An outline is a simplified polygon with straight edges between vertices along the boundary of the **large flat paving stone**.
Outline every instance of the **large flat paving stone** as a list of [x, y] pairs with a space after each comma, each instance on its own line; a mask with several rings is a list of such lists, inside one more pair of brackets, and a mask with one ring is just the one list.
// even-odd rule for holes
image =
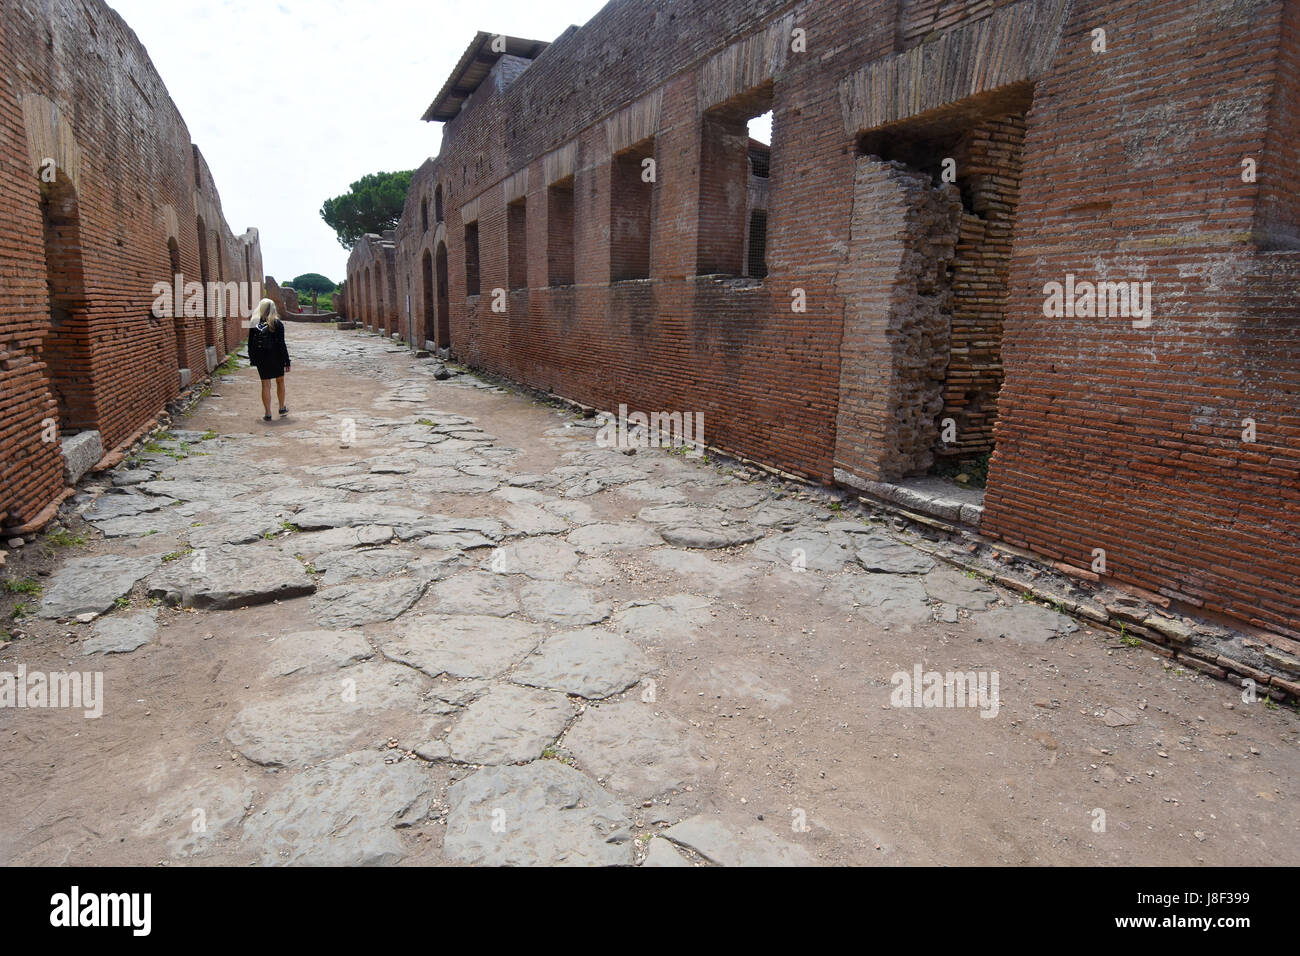
[[312, 559], [312, 565], [322, 573], [318, 583], [323, 586], [334, 585], [351, 578], [379, 578], [393, 573], [403, 568], [418, 556], [412, 551], [398, 548], [369, 548], [341, 549], [324, 553]]
[[334, 586], [318, 592], [313, 599], [312, 612], [317, 622], [327, 628], [344, 629], [396, 618], [414, 604], [424, 592], [428, 579], [412, 575], [361, 584], [352, 583]]
[[274, 688], [267, 699], [244, 705], [225, 733], [232, 746], [250, 761], [267, 766], [304, 766], [369, 746], [380, 746], [394, 736], [414, 741], [423, 738], [423, 724], [417, 710], [421, 703], [426, 680], [410, 668], [384, 661], [374, 661], [304, 680], [292, 688]]
[[509, 577], [484, 571], [469, 571], [458, 574], [439, 582], [430, 588], [429, 598], [435, 611], [446, 614], [462, 614], [489, 615], [505, 617], [519, 610], [520, 606], [519, 599], [515, 592], [515, 583]]
[[290, 633], [278, 637], [268, 645], [268, 661], [266, 675], [274, 677], [301, 676], [328, 672], [371, 658], [375, 653], [360, 631], [309, 630]]
[[595, 592], [580, 586], [550, 581], [530, 581], [520, 590], [520, 602], [524, 614], [534, 620], [570, 626], [578, 626], [597, 623], [609, 617], [613, 607], [610, 601], [601, 600]]
[[563, 518], [538, 506], [530, 504], [514, 504], [507, 508], [502, 517], [514, 532], [523, 535], [538, 535], [561, 534], [569, 530], [571, 524]]
[[87, 613], [101, 613], [112, 607], [117, 598], [127, 594], [139, 580], [143, 579], [162, 564], [162, 554], [138, 557], [111, 555], [70, 559], [51, 576], [50, 583], [45, 589], [38, 613], [41, 618], [73, 617]]
[[91, 637], [82, 642], [81, 649], [83, 654], [106, 653], [127, 653], [153, 641], [157, 632], [155, 613], [151, 611], [146, 613], [112, 616], [100, 619], [94, 626]]
[[340, 528], [310, 533], [294, 534], [284, 542], [283, 547], [291, 553], [311, 557], [337, 550], [384, 545], [394, 539], [395, 531], [390, 525], [364, 525], [363, 526]]
[[133, 493], [105, 493], [98, 498], [84, 511], [83, 518], [92, 523], [136, 515], [159, 510], [173, 503], [174, 499], [160, 495], [152, 495]]
[[807, 571], [840, 572], [846, 562], [854, 558], [851, 536], [836, 532], [829, 533], [811, 530], [797, 530], [767, 537], [754, 546], [750, 554], [754, 559], [773, 562], [794, 569], [802, 568]]
[[924, 576], [923, 585], [928, 596], [935, 601], [970, 610], [983, 610], [998, 599], [992, 587], [982, 579], [973, 576], [969, 577], [952, 567], [942, 566]]
[[337, 757], [322, 765], [296, 774], [260, 808], [256, 808], [243, 825], [244, 843], [261, 851], [263, 865], [356, 866], [394, 865], [407, 855], [396, 829], [416, 825], [427, 817], [436, 788], [427, 770], [414, 760], [403, 760], [388, 765], [380, 752], [354, 752]]
[[307, 595], [316, 591], [316, 584], [300, 562], [284, 555], [272, 546], [250, 546], [245, 547], [225, 546], [185, 556], [165, 565], [151, 576], [148, 585], [149, 595], [170, 604], [203, 609], [228, 609], [255, 605]]
[[934, 569], [935, 565], [934, 559], [883, 533], [856, 535], [851, 543], [857, 546], [856, 559], [863, 568], [870, 572], [905, 574], [923, 574]]
[[877, 623], [910, 627], [928, 622], [932, 616], [927, 594], [920, 580], [914, 577], [888, 573], [845, 574], [826, 591], [846, 613], [857, 612]]
[[374, 633], [386, 657], [418, 669], [433, 678], [443, 674], [458, 678], [485, 678], [498, 676], [524, 658], [542, 640], [543, 632], [537, 625], [519, 620], [483, 615], [438, 615], [404, 619], [396, 625]]
[[560, 540], [545, 536], [528, 538], [502, 547], [493, 552], [484, 562], [484, 568], [499, 574], [521, 574], [533, 579], [556, 581], [561, 580], [579, 564], [579, 556], [573, 547]]
[[506, 866], [545, 866], [564, 865], [601, 866], [628, 865], [632, 862], [629, 823], [619, 801], [583, 774], [554, 760], [541, 760], [521, 766], [488, 767], [450, 786], [447, 799], [451, 807], [447, 820], [443, 854], [451, 861], [468, 864]]
[[332, 528], [354, 527], [360, 525], [381, 525], [390, 526], [415, 523], [422, 518], [421, 513], [408, 508], [351, 502], [320, 504], [300, 511], [294, 517], [294, 524], [304, 530], [320, 530]]
[[533, 688], [501, 683], [492, 685], [488, 692], [470, 704], [446, 738], [452, 759], [471, 764], [498, 765], [534, 760], [563, 732], [574, 712], [573, 705], [561, 694]]
[[192, 518], [179, 508], [169, 507], [156, 511], [96, 521], [92, 524], [107, 538], [132, 537], [142, 537], [157, 533], [172, 533], [182, 531], [190, 526]]
[[597, 627], [587, 627], [552, 635], [512, 673], [512, 680], [518, 683], [555, 690], [589, 699], [603, 698], [624, 690], [638, 682], [651, 669], [647, 658], [635, 645], [618, 635]]
[[613, 523], [605, 522], [586, 525], [571, 532], [566, 539], [575, 549], [584, 554], [599, 554], [617, 550], [629, 550], [655, 546], [663, 543], [657, 533], [643, 524], [633, 523]]
[[763, 536], [766, 531], [749, 524], [718, 521], [705, 521], [697, 524], [683, 523], [659, 526], [659, 533], [668, 544], [683, 548], [709, 550], [735, 547], [755, 540]]
[[655, 710], [655, 705], [636, 699], [588, 707], [566, 736], [565, 745], [581, 766], [616, 792], [635, 798], [645, 798], [699, 784], [714, 772], [714, 761], [705, 755], [692, 729], [684, 722]]
[[1023, 603], [1006, 607], [999, 607], [973, 615], [972, 622], [975, 634], [987, 640], [1006, 638], [1025, 643], [1041, 643], [1070, 634], [1078, 629], [1078, 625], [1070, 617], [1040, 605], [1029, 603]]

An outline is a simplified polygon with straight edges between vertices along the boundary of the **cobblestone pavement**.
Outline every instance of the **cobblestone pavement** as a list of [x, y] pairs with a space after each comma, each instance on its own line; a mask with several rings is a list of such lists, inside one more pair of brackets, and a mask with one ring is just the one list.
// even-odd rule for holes
[[0, 670], [103, 672], [103, 716], [36, 707], [0, 709], [5, 751], [0, 858], [9, 863], [583, 864], [698, 865], [795, 864], [1298, 863], [1296, 714], [1241, 700], [1241, 693], [951, 568], [935, 544], [738, 467], [653, 448], [629, 455], [596, 442], [597, 423], [466, 375], [435, 380], [434, 365], [373, 336], [291, 325], [290, 417], [264, 424], [251, 369], [229, 375], [178, 429], [77, 496], [76, 506], [98, 533], [49, 575], [27, 635], [0, 650]]

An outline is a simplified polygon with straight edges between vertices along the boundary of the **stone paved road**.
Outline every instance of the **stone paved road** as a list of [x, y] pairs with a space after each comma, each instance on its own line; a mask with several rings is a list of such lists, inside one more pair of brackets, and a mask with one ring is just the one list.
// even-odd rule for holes
[[[371, 336], [291, 326], [290, 418], [263, 424], [252, 370], [236, 372], [165, 442], [113, 472], [98, 498], [78, 498], [85, 517], [101, 534], [48, 578], [33, 635], [0, 651], [0, 670], [102, 670], [106, 687], [102, 718], [49, 710], [0, 710], [6, 758], [0, 785], [0, 861], [11, 863], [581, 864], [1298, 863], [1296, 715], [1241, 703], [1237, 693], [953, 570], [934, 546], [782, 486], [656, 449], [629, 456], [596, 444], [594, 424], [467, 376], [435, 381], [432, 364]], [[967, 707], [892, 706], [898, 672], [996, 673], [998, 699]]]

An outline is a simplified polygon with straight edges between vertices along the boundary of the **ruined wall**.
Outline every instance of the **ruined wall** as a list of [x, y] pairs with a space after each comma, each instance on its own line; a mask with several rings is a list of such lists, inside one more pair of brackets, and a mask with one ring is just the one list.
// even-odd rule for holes
[[[226, 226], [212, 179], [143, 47], [123, 21], [101, 2], [11, 0], [0, 6], [0, 202], [5, 222], [0, 239], [0, 511], [6, 524], [23, 524], [37, 517], [63, 488], [59, 442], [42, 441], [44, 420], [59, 421], [59, 429], [95, 428], [106, 452], [144, 427], [180, 389], [181, 369], [191, 369], [195, 380], [207, 374], [208, 347], [227, 341], [232, 332], [218, 316], [176, 320], [152, 315], [154, 282], [171, 282], [175, 270], [196, 281], [205, 270], [213, 281], [244, 279], [243, 247]], [[198, 221], [207, 231], [201, 250]]]
[[366, 234], [357, 242], [349, 256], [347, 267], [348, 278], [357, 277], [353, 308], [358, 321], [367, 329], [388, 335], [400, 331], [397, 298], [398, 281], [394, 233], [390, 231], [381, 236], [376, 234]]
[[863, 156], [858, 162], [847, 268], [841, 273], [839, 289], [846, 301], [835, 467], [852, 475], [877, 481], [891, 481], [925, 472], [932, 463], [948, 352], [953, 299], [949, 269], [953, 259], [961, 207], [956, 186], [934, 187], [928, 174], [907, 169], [903, 164]]
[[[401, 286], [423, 303], [425, 251], [446, 250], [446, 282], [432, 269], [439, 338], [470, 364], [604, 408], [703, 412], [708, 443], [819, 479], [912, 474], [935, 448], [933, 415], [959, 418], [959, 452], [975, 455], [997, 438], [984, 519], [988, 534], [1087, 567], [1094, 547], [1107, 547], [1109, 575], [1294, 635], [1300, 634], [1296, 505], [1294, 255], [1264, 253], [1252, 235], [1284, 249], [1295, 224], [1295, 191], [1274, 175], [1295, 151], [1296, 17], [1278, 0], [1199, 4], [1098, 0], [786, 2], [612, 2], [579, 31], [565, 34], [513, 79], [499, 72], [445, 128], [441, 154], [417, 176], [399, 232]], [[906, 251], [940, 243], [906, 231], [919, 206], [881, 192], [879, 208], [859, 221], [855, 193], [884, 185], [861, 180], [860, 137], [899, 126], [953, 153], [970, 207], [960, 222], [951, 319], [889, 329], [909, 280]], [[1072, 273], [1091, 279], [1151, 279], [1158, 291], [1155, 324], [1044, 317], [1044, 285]], [[747, 115], [773, 108], [766, 278], [740, 279], [747, 172], [728, 150]], [[654, 158], [658, 177], [644, 195], [626, 175], [628, 156]], [[411, 218], [441, 189], [445, 212], [427, 230]], [[1251, 448], [1236, 440], [1246, 416], [1269, 424]], [[1241, 181], [1241, 157], [1260, 158], [1260, 182]], [[1109, 31], [1106, 53], [1090, 49], [1095, 27]], [[951, 122], [970, 135], [963, 144], [942, 139]], [[871, 284], [854, 275], [865, 262], [877, 271]], [[805, 31], [806, 51], [791, 49], [794, 29]], [[349, 283], [367, 281], [367, 269], [349, 266]], [[507, 308], [491, 309], [498, 288]]]
[[936, 455], [941, 459], [969, 460], [990, 453], [994, 447], [994, 426], [997, 416], [997, 400], [1003, 377], [1001, 351], [1014, 227], [1022, 167], [1022, 152], [1025, 124], [1023, 116], [1010, 116], [981, 121], [954, 151], [959, 185], [965, 201], [952, 268], [953, 304], [941, 419], [952, 419], [956, 440], [936, 444]]

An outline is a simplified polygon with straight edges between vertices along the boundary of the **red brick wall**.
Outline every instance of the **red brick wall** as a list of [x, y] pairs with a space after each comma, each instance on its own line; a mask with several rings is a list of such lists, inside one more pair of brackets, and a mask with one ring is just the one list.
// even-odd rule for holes
[[[6, 227], [0, 233], [0, 261], [4, 279], [0, 300], [0, 462], [0, 510], [11, 525], [31, 520], [63, 488], [58, 443], [41, 442], [42, 420], [59, 417], [50, 382], [76, 380], [77, 408], [65, 427], [96, 427], [107, 451], [146, 425], [179, 390], [178, 367], [189, 366], [198, 380], [205, 375], [203, 319], [180, 320], [180, 335], [172, 319], [152, 316], [155, 282], [172, 282], [172, 261], [167, 242], [173, 227], [180, 264], [187, 280], [199, 280], [198, 216], [206, 217], [212, 278], [244, 279], [244, 257], [223, 218], [210, 174], [192, 146], [187, 129], [134, 33], [102, 2], [12, 0], [0, 7], [0, 63], [6, 81], [0, 85], [0, 206]], [[82, 273], [72, 320], [56, 330], [47, 284], [40, 173], [44, 155], [33, 156], [32, 149], [52, 154], [55, 181], [44, 189], [75, 198], [77, 246], [56, 258], [56, 289], [75, 290], [74, 271]], [[218, 337], [235, 341], [232, 327]]]
[[[559, 39], [505, 89], [486, 82], [445, 129], [441, 153], [420, 170], [397, 234], [401, 283], [418, 289], [422, 251], [437, 248], [418, 220], [419, 204], [443, 189], [451, 347], [468, 363], [603, 408], [703, 412], [708, 443], [822, 480], [830, 480], [837, 439], [849, 448], [860, 434], [836, 435], [842, 383], [857, 368], [842, 362], [857, 136], [839, 83], [863, 67], [976, 24], [1025, 24], [1018, 10], [1044, 11], [1035, 24], [1050, 23], [1055, 7], [1004, 2], [685, 0], [611, 3], [582, 29]], [[1007, 290], [1001, 359], [1004, 369], [985, 531], [1087, 567], [1094, 547], [1106, 548], [1109, 574], [1290, 633], [1300, 632], [1296, 508], [1296, 275], [1291, 255], [1262, 253], [1249, 238], [1266, 230], [1280, 246], [1296, 227], [1296, 194], [1280, 171], [1295, 166], [1297, 18], [1277, 0], [1241, 4], [1076, 0], [1052, 62], [1004, 81], [1008, 105], [1033, 88], [1023, 147], [1024, 175], [1008, 263], [1006, 235], [993, 236], [967, 264], [971, 278], [987, 267]], [[716, 245], [711, 230], [731, 207], [709, 109], [769, 94], [774, 114], [766, 279], [754, 286], [697, 276], [700, 249]], [[619, 180], [611, 121], [651, 94], [663, 96], [653, 134], [658, 178], [651, 191], [649, 279], [611, 284], [611, 260], [619, 263]], [[1043, 286], [1071, 272], [1083, 278], [1153, 280], [1157, 314], [1151, 329], [1133, 329], [1129, 321], [1043, 318]], [[969, 420], [986, 443], [995, 348], [982, 345], [998, 311], [971, 300], [957, 317], [953, 379], [968, 372], [983, 405]], [[505, 181], [526, 171], [528, 287], [508, 293], [506, 314], [491, 312], [491, 290], [511, 288]], [[547, 286], [567, 241], [550, 223], [565, 214], [546, 172], [566, 147], [572, 148], [574, 286]], [[1015, 35], [981, 64], [981, 78], [1054, 47], [1054, 36]], [[466, 296], [463, 207], [477, 222], [481, 296]], [[806, 30], [806, 54], [763, 48], [767, 28]], [[709, 66], [733, 44], [752, 40], [748, 62], [730, 73]], [[1242, 155], [1260, 158], [1260, 183], [1240, 181]], [[1261, 424], [1254, 447], [1233, 438], [1250, 415]], [[1094, 27], [1107, 29], [1108, 53], [1089, 50]], [[936, 64], [910, 80], [940, 89]], [[806, 312], [790, 311], [794, 290], [803, 290]], [[950, 103], [973, 89], [945, 86]], [[775, 69], [750, 69], [770, 54]], [[747, 181], [736, 176], [742, 212]], [[877, 358], [894, 362], [888, 343]]]
[[[1266, 144], [1281, 3], [1211, 6], [1146, 1], [1084, 5], [1069, 22], [1056, 68], [1039, 82], [1029, 120], [1003, 354], [1006, 369], [983, 531], [1087, 568], [1095, 548], [1104, 549], [1110, 576], [1300, 637], [1300, 420], [1295, 395], [1300, 369], [1296, 253], [1269, 255], [1249, 242], [1259, 188], [1241, 181], [1239, 159], [1254, 154], [1267, 171], [1280, 162]], [[1071, 273], [1094, 280], [1101, 269], [1111, 278], [1140, 276], [1154, 282], [1155, 314], [1150, 328], [1134, 328], [1126, 318], [1044, 318], [1043, 284]], [[1103, 24], [1108, 31], [1109, 53], [1091, 53], [1089, 30]], [[1256, 444], [1241, 441], [1245, 418], [1257, 421]]]

